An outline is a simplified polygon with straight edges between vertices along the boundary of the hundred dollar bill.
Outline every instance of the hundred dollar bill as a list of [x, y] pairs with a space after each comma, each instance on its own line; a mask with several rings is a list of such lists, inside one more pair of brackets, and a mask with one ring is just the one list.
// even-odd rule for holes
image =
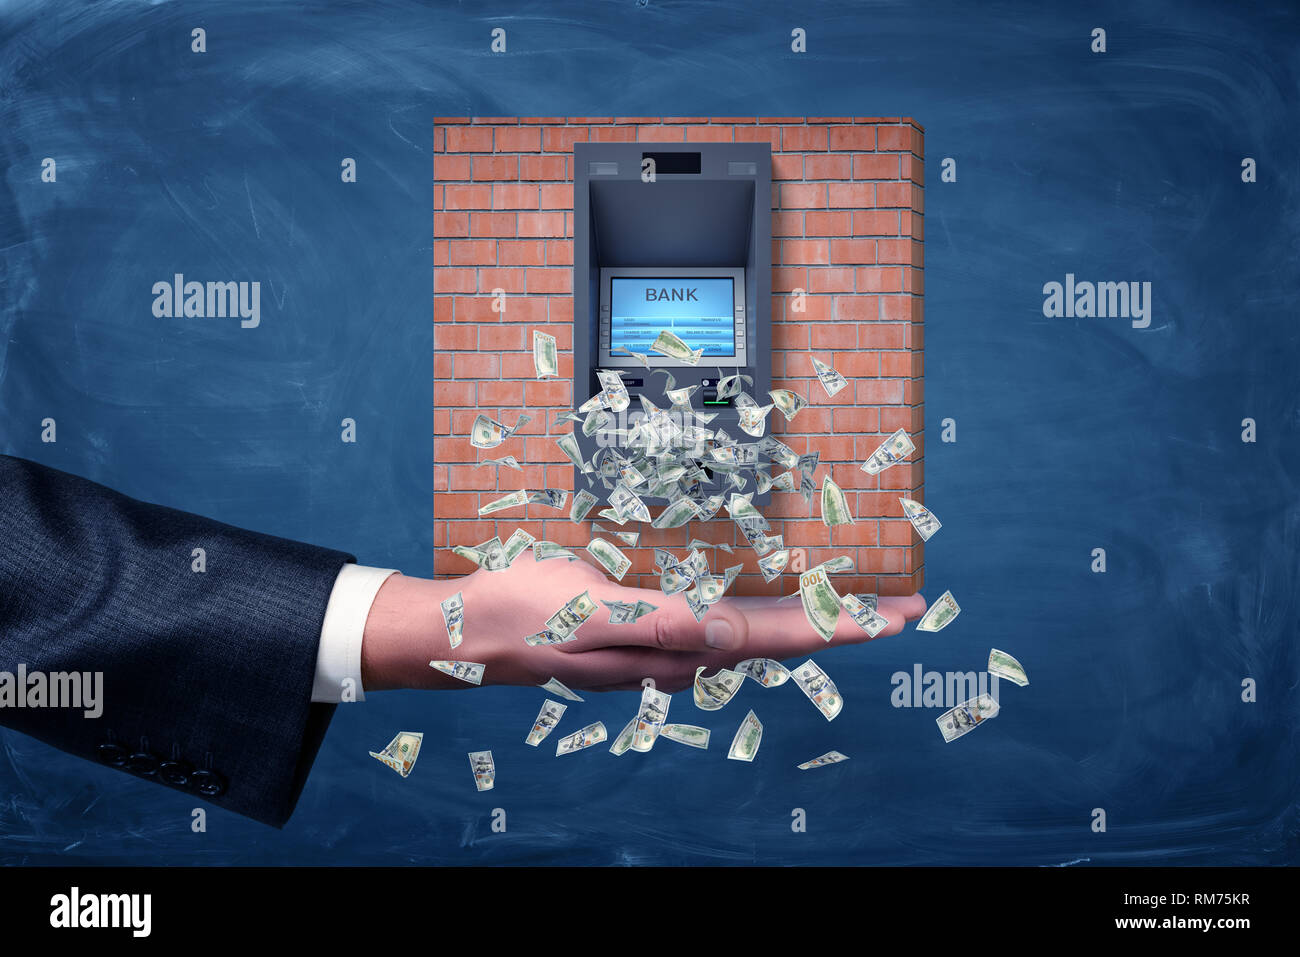
[[646, 687], [643, 692], [631, 749], [640, 752], [647, 752], [651, 750], [659, 734], [670, 706], [670, 695], [659, 691], [652, 687]]
[[672, 741], [700, 749], [707, 749], [711, 732], [703, 727], [681, 724], [664, 724], [660, 732], [661, 736]]
[[636, 719], [634, 716], [627, 724], [615, 739], [610, 748], [609, 751], [617, 756], [621, 756], [629, 750], [634, 736], [636, 723]]
[[767, 415], [773, 407], [771, 403], [765, 406], [759, 405], [753, 398], [742, 392], [735, 400], [735, 405], [738, 415], [738, 426], [747, 434], [754, 437], [760, 437], [764, 434]]
[[636, 493], [620, 481], [609, 494], [609, 503], [619, 514], [642, 522], [650, 522], [651, 518], [648, 508]]
[[657, 607], [645, 601], [627, 602], [619, 601], [609, 602], [601, 601], [611, 612], [609, 624], [626, 624], [633, 623], [646, 614], [657, 609]]
[[792, 676], [801, 689], [818, 708], [829, 721], [834, 719], [841, 711], [843, 703], [834, 682], [810, 659], [791, 672]]
[[660, 590], [666, 596], [671, 596], [687, 590], [694, 584], [695, 578], [694, 568], [686, 561], [662, 570], [660, 574]]
[[726, 543], [710, 543], [697, 539], [693, 539], [687, 545], [688, 549], [700, 549], [713, 548], [722, 550], [730, 554], [734, 553], [731, 545]]
[[682, 593], [687, 603], [689, 609], [697, 622], [702, 621], [703, 617], [707, 614], [708, 606], [703, 600], [699, 583], [694, 583]]
[[598, 721], [562, 739], [557, 743], [556, 756], [572, 753], [592, 746], [607, 740], [607, 732], [603, 722]]
[[935, 719], [946, 742], [950, 742], [968, 733], [985, 720], [995, 717], [1000, 709], [998, 704], [989, 694], [983, 694], [962, 703]]
[[847, 594], [841, 597], [842, 606], [852, 619], [873, 639], [889, 624], [888, 620], [878, 614], [874, 607], [869, 607], [858, 599], [857, 595]]
[[491, 750], [487, 751], [468, 752], [468, 756], [477, 789], [481, 792], [493, 789], [495, 780], [495, 768]]
[[553, 542], [542, 540], [533, 542], [533, 551], [536, 562], [557, 558], [565, 558], [570, 561], [578, 560], [579, 556], [565, 547]]
[[670, 331], [665, 330], [660, 332], [650, 347], [651, 351], [682, 362], [688, 365], [695, 366], [703, 354], [703, 349], [693, 351], [677, 336]]
[[440, 602], [441, 609], [445, 625], [450, 641], [450, 647], [455, 648], [460, 645], [463, 635], [463, 592], [459, 592]]
[[608, 407], [608, 399], [603, 390], [587, 400], [576, 410], [578, 414], [584, 416], [594, 409], [603, 409]]
[[654, 561], [657, 568], [661, 571], [674, 566], [680, 563], [674, 554], [668, 550], [660, 547], [654, 547]]
[[583, 490], [575, 494], [570, 511], [570, 518], [572, 522], [577, 523], [583, 520], [597, 501], [596, 497], [589, 491]]
[[545, 622], [545, 629], [568, 638], [598, 609], [588, 591], [584, 592], [570, 599]]
[[631, 566], [631, 561], [618, 547], [603, 539], [593, 538], [585, 548], [615, 579], [621, 581]]
[[613, 425], [615, 420], [612, 414], [602, 409], [594, 409], [589, 412], [583, 421], [581, 428], [584, 435], [588, 437]]
[[572, 634], [568, 635], [563, 635], [547, 630], [542, 631], [528, 636], [524, 639], [527, 645], [534, 646], [551, 645], [565, 643], [575, 639], [576, 635]]
[[480, 663], [445, 660], [435, 660], [429, 662], [429, 666], [448, 675], [471, 684], [480, 685], [485, 671], [485, 665]]
[[418, 757], [424, 733], [403, 731], [398, 733], [381, 752], [368, 752], [370, 756], [380, 761], [405, 778], [409, 775]]
[[949, 591], [945, 591], [930, 607], [919, 621], [916, 627], [918, 631], [936, 632], [941, 630], [953, 621], [960, 612], [960, 608]]
[[543, 704], [535, 721], [526, 738], [526, 744], [535, 747], [555, 729], [568, 706], [563, 703], [547, 699]]
[[820, 565], [800, 575], [800, 589], [801, 599], [806, 618], [815, 631], [826, 641], [830, 641], [833, 637], [841, 608], [841, 602], [830, 581], [824, 567]]
[[629, 546], [634, 547], [638, 544], [640, 532], [615, 531], [612, 534], [622, 542]]
[[475, 448], [486, 449], [493, 448], [499, 445], [514, 434], [527, 423], [531, 421], [532, 417], [526, 414], [521, 414], [513, 427], [506, 427], [501, 423], [480, 413], [472, 424], [470, 436], [471, 443]]
[[734, 519], [756, 519], [763, 523], [764, 530], [768, 527], [766, 521], [753, 505], [750, 496], [732, 493], [727, 503], [727, 509], [730, 516]]
[[843, 491], [827, 475], [823, 480], [821, 504], [821, 512], [823, 523], [829, 527], [846, 524], [851, 525], [855, 523]]
[[768, 391], [768, 395], [772, 398], [774, 406], [783, 414], [787, 422], [791, 421], [800, 410], [808, 405], [808, 401], [795, 393], [788, 390], [781, 389]]
[[584, 700], [569, 689], [557, 679], [552, 677], [545, 683], [539, 686], [544, 690], [557, 695], [567, 700], [581, 702]]
[[878, 595], [871, 593], [857, 593], [854, 597], [861, 603], [872, 610], [878, 609]]
[[612, 508], [603, 508], [597, 514], [601, 517], [606, 519], [619, 525], [626, 524], [627, 518]]
[[600, 382], [610, 408], [615, 413], [622, 412], [628, 408], [630, 398], [622, 379], [621, 373], [609, 370], [597, 370], [597, 376]]
[[756, 658], [743, 660], [737, 664], [734, 669], [736, 673], [750, 678], [765, 688], [780, 686], [790, 679], [791, 673], [778, 661], [765, 658]]
[[834, 558], [822, 563], [822, 566], [828, 574], [835, 574], [852, 570], [853, 566], [853, 559], [846, 555]]
[[798, 765], [797, 768], [803, 770], [824, 766], [848, 760], [848, 757], [837, 751], [833, 750], [819, 757]]
[[660, 515], [654, 518], [651, 526], [658, 529], [669, 528], [676, 528], [686, 524], [698, 515], [699, 506], [689, 498], [683, 496], [669, 503]]
[[928, 541], [942, 526], [938, 519], [929, 510], [919, 503], [909, 498], [900, 497], [899, 500], [902, 505], [905, 515], [923, 540]]
[[763, 726], [751, 708], [741, 723], [733, 739], [728, 754], [728, 759], [749, 762], [753, 761], [759, 749], [763, 732]]
[[509, 564], [506, 558], [504, 547], [498, 536], [493, 538], [475, 547], [484, 557], [481, 566], [490, 571], [500, 571], [508, 568]]
[[899, 429], [883, 442], [861, 466], [861, 470], [870, 474], [875, 474], [901, 461], [914, 451], [915, 447], [905, 430]]
[[724, 571], [724, 577], [723, 592], [727, 591], [739, 575], [743, 568], [743, 563], [727, 567]]
[[703, 710], [718, 710], [728, 703], [742, 685], [744, 676], [736, 671], [721, 669], [711, 677], [704, 677], [702, 674], [706, 667], [702, 666], [696, 670], [693, 686], [693, 696], [696, 706]]
[[558, 361], [555, 337], [539, 330], [533, 330], [533, 354], [536, 378], [541, 379], [558, 375]]
[[752, 377], [744, 374], [735, 374], [723, 376], [721, 368], [719, 368], [719, 379], [717, 387], [718, 399], [720, 400], [732, 397], [740, 393], [743, 383], [752, 387], [753, 383]]
[[811, 357], [814, 369], [817, 376], [828, 396], [832, 397], [847, 386], [847, 380], [832, 367], [822, 362], [815, 357]]
[[501, 458], [493, 458], [485, 459], [475, 463], [475, 468], [486, 466], [504, 466], [516, 470], [521, 470], [521, 466], [515, 456], [509, 455]]
[[679, 408], [690, 408], [690, 396], [701, 387], [698, 385], [692, 385], [687, 387], [672, 389], [666, 389], [664, 394], [669, 400], [672, 405]]
[[989, 673], [1011, 681], [1020, 686], [1025, 686], [1029, 683], [1025, 671], [1016, 658], [1005, 652], [993, 648], [990, 652], [987, 669]]
[[504, 544], [503, 549], [506, 558], [507, 566], [535, 542], [535, 537], [523, 529], [516, 529]]
[[590, 465], [582, 460], [576, 437], [570, 432], [559, 436], [554, 439], [555, 443], [578, 470], [585, 473], [591, 470]]
[[771, 582], [780, 576], [787, 564], [790, 556], [790, 550], [783, 549], [758, 559], [758, 567], [766, 582]]

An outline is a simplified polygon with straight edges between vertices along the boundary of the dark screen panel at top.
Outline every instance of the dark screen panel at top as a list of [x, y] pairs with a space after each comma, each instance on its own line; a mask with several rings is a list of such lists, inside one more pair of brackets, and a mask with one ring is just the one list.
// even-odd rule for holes
[[735, 355], [734, 279], [727, 277], [611, 277], [611, 330], [610, 351], [622, 350], [646, 354], [660, 331], [671, 331], [692, 349], [704, 349], [704, 356], [730, 357]]

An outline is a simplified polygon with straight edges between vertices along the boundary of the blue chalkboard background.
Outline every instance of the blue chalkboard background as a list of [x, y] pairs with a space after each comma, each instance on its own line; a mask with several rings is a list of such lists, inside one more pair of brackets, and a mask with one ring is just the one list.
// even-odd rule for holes
[[[34, 3], [0, 1], [0, 449], [99, 480], [134, 496], [353, 552], [365, 563], [430, 573], [432, 500], [431, 129], [434, 115], [910, 115], [926, 126], [926, 498], [945, 525], [927, 550], [927, 598], [951, 588], [964, 614], [940, 635], [914, 633], [818, 656], [849, 702], [830, 725], [792, 688], [744, 691], [741, 711], [691, 712], [716, 735], [708, 753], [669, 745], [618, 760], [600, 749], [558, 764], [521, 742], [542, 697], [536, 690], [495, 688], [462, 694], [387, 693], [338, 712], [295, 816], [282, 832], [212, 809], [206, 834], [190, 832], [191, 799], [0, 731], [0, 860], [9, 863], [680, 863], [1261, 864], [1300, 860], [1296, 789], [1300, 610], [1300, 163], [1297, 146], [1300, 17], [1294, 4], [1121, 3], [1047, 9], [1042, 4], [685, 2], [416, 4]], [[899, 670], [981, 670], [991, 644], [1014, 652], [1029, 670], [1029, 687], [1002, 686], [1002, 715], [960, 742], [944, 745], [930, 710], [892, 707], [890, 675]], [[262, 324], [153, 318], [151, 286], [180, 272], [193, 279], [262, 282]], [[1044, 318], [1042, 286], [1069, 273], [1093, 281], [1151, 281], [1153, 322]], [[402, 727], [427, 733], [417, 770], [403, 781], [366, 755]], [[722, 760], [735, 721], [753, 704], [768, 728], [754, 765]], [[573, 714], [620, 728], [634, 695], [593, 696]], [[465, 753], [489, 746], [497, 756], [497, 790], [475, 793]], [[834, 747], [852, 756], [844, 765], [803, 773], [793, 765]], [[507, 29], [507, 54], [489, 53], [491, 29]], [[941, 158], [957, 159], [958, 182], [940, 183]], [[507, 833], [490, 832], [491, 808], [507, 810]], [[357, 160], [357, 184], [340, 182], [342, 158]], [[1092, 28], [1107, 29], [1107, 53], [1090, 52]], [[207, 30], [207, 53], [190, 52], [192, 28]], [[1242, 158], [1257, 160], [1258, 183], [1241, 182]], [[790, 52], [793, 28], [807, 30], [807, 54]], [[343, 418], [357, 421], [357, 444], [339, 441]], [[57, 183], [41, 183], [42, 158], [57, 160]], [[39, 441], [44, 418], [57, 420], [58, 443]], [[791, 833], [792, 809], [807, 811], [807, 834]], [[957, 442], [939, 442], [939, 422], [952, 417]], [[1089, 570], [1096, 547], [1107, 549], [1106, 574]], [[1106, 809], [1107, 832], [1091, 831], [1093, 808]], [[1240, 441], [1245, 417], [1257, 422], [1258, 441]], [[1243, 678], [1257, 682], [1257, 702], [1241, 701]]]

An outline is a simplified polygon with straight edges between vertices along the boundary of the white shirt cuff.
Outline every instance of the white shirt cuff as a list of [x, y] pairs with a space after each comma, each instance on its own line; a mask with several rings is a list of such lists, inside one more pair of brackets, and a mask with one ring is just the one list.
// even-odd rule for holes
[[376, 568], [345, 563], [337, 576], [327, 606], [323, 622], [311, 700], [316, 703], [345, 703], [365, 700], [361, 678], [361, 649], [364, 630], [370, 609], [381, 586], [397, 570]]

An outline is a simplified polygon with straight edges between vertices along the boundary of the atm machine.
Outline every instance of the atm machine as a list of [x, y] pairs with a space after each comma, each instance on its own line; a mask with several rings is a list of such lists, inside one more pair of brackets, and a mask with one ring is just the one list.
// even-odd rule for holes
[[[626, 414], [633, 426], [641, 413], [641, 392], [659, 408], [668, 408], [661, 369], [671, 372], [678, 388], [699, 385], [691, 397], [692, 407], [717, 415], [706, 428], [722, 429], [739, 442], [754, 442], [739, 430], [734, 397], [718, 398], [719, 377], [743, 373], [753, 380], [742, 389], [761, 404], [767, 404], [771, 377], [771, 151], [768, 143], [629, 143], [580, 142], [574, 144], [574, 407], [602, 390], [596, 370], [618, 370], [632, 401]], [[696, 364], [649, 352], [652, 341], [665, 329], [702, 355]], [[587, 436], [573, 430], [585, 462], [611, 443], [609, 437]], [[700, 491], [710, 495], [727, 489], [722, 476], [710, 474]], [[598, 478], [589, 489], [603, 504], [608, 492]], [[754, 504], [764, 504], [771, 493], [753, 496]], [[577, 474], [573, 488], [589, 487]], [[645, 354], [649, 369], [631, 353]], [[647, 505], [662, 505], [665, 500], [649, 498]]]

